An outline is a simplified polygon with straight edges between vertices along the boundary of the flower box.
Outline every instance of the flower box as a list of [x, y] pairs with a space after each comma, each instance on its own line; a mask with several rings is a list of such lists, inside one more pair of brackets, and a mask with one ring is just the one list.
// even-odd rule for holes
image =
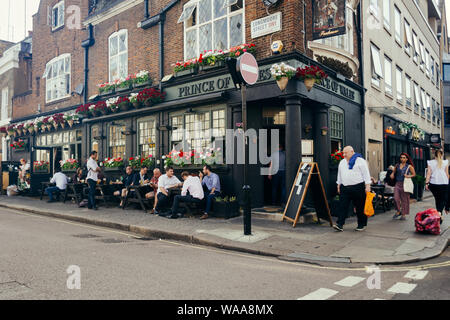
[[200, 71], [210, 71], [208, 70], [223, 68], [225, 66], [225, 62], [223, 60], [219, 60], [221, 61], [217, 61], [214, 65], [200, 65], [199, 70]]
[[212, 216], [217, 217], [223, 218], [227, 219], [239, 216], [240, 215], [239, 208], [239, 204], [237, 200], [229, 202], [227, 201], [217, 201], [217, 199], [215, 199], [213, 203], [213, 210], [211, 213]]
[[197, 74], [198, 72], [198, 67], [193, 67], [195, 68], [191, 68], [177, 72], [175, 72], [174, 76], [177, 77], [181, 77], [183, 76]]
[[133, 87], [131, 83], [130, 85], [123, 87], [116, 87], [115, 91], [117, 92], [121, 92], [131, 90]]
[[139, 83], [133, 83], [133, 88], [140, 88], [148, 86], [151, 86], [153, 82], [151, 81], [153, 80], [149, 79], [145, 82]]
[[123, 166], [115, 167], [108, 167], [104, 166], [103, 169], [106, 172], [112, 172], [123, 171], [124, 169], [124, 167]]
[[101, 96], [107, 96], [115, 93], [115, 88], [112, 88], [107, 91], [104, 91], [98, 94]]
[[49, 170], [47, 169], [35, 169], [34, 168], [33, 173], [38, 174], [49, 174]]
[[65, 174], [71, 175], [75, 174], [77, 169], [62, 169], [61, 171]]

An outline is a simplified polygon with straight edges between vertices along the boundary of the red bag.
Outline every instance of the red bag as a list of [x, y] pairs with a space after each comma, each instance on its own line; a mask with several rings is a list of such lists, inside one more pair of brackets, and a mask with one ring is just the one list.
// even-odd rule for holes
[[428, 233], [436, 235], [440, 235], [440, 215], [436, 209], [429, 209], [422, 212], [417, 213], [415, 218], [415, 222], [416, 232], [423, 233]]

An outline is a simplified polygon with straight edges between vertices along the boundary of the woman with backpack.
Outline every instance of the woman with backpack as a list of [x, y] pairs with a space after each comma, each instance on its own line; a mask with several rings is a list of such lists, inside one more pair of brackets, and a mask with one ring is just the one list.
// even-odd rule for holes
[[449, 165], [448, 160], [443, 159], [444, 155], [442, 150], [439, 149], [435, 151], [435, 159], [428, 162], [428, 167], [426, 179], [426, 190], [430, 190], [434, 196], [435, 200], [436, 209], [442, 217], [442, 213], [444, 209], [447, 204], [447, 191], [449, 178], [448, 167]]
[[[394, 169], [390, 177], [391, 179], [395, 179], [394, 198], [396, 208], [397, 212], [394, 214], [393, 219], [401, 218], [399, 220], [406, 220], [406, 215], [409, 215], [410, 193], [413, 193], [410, 189], [411, 180], [406, 180], [412, 178], [416, 175], [413, 163], [411, 157], [406, 153], [401, 153], [399, 160]], [[409, 189], [405, 190], [405, 181], [408, 183], [408, 188]]]

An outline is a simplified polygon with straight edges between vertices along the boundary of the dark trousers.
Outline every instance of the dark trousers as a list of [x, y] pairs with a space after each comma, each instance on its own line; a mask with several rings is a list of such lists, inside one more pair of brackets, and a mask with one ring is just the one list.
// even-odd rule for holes
[[337, 224], [343, 226], [345, 222], [349, 208], [350, 202], [353, 202], [353, 204], [356, 209], [356, 213], [358, 221], [358, 226], [362, 227], [367, 225], [367, 217], [364, 213], [364, 209], [366, 196], [365, 189], [365, 183], [349, 186], [345, 186], [341, 185], [340, 192], [340, 209]]
[[220, 192], [216, 191], [212, 194], [211, 195], [210, 190], [207, 194], [206, 199], [206, 206], [205, 213], [208, 214], [209, 214], [211, 210], [212, 204], [214, 198], [219, 196], [220, 194]]
[[448, 185], [441, 185], [429, 184], [429, 189], [432, 193], [435, 199], [435, 203], [436, 209], [437, 211], [442, 213], [447, 204], [447, 199], [448, 195], [447, 194], [448, 190]]
[[283, 204], [286, 203], [286, 171], [282, 170], [284, 171], [279, 171], [274, 175], [272, 177], [272, 204], [277, 204], [277, 198], [278, 190], [281, 190], [281, 201], [279, 201]]
[[91, 209], [96, 207], [95, 195], [96, 191], [96, 186], [97, 182], [91, 179], [88, 179], [87, 181], [89, 186], [88, 203], [88, 208]]
[[172, 213], [178, 213], [179, 207], [179, 203], [181, 202], [196, 203], [200, 203], [201, 201], [200, 199], [192, 197], [191, 195], [181, 196], [183, 195], [176, 195], [174, 198], [173, 204], [172, 207]]
[[55, 186], [56, 187], [49, 187], [45, 189], [45, 192], [48, 194], [50, 201], [54, 201], [53, 195], [54, 193], [58, 193], [58, 194], [62, 191], [64, 191], [59, 189], [59, 188]]
[[170, 198], [161, 192], [157, 194], [157, 196], [158, 202], [155, 209], [158, 211], [162, 210], [164, 208], [168, 207], [170, 203]]

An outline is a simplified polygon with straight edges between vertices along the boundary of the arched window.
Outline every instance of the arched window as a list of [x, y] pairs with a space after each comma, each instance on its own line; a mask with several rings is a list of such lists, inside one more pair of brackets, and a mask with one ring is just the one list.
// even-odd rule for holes
[[128, 31], [125, 29], [116, 32], [112, 34], [109, 38], [109, 81], [111, 82], [118, 79], [125, 78], [128, 76]]
[[46, 68], [43, 76], [46, 80], [46, 102], [50, 102], [64, 98], [69, 97], [71, 92], [71, 80], [71, 55], [68, 53], [59, 56], [53, 59], [46, 64]]
[[344, 142], [344, 111], [340, 108], [332, 106], [329, 111], [329, 120], [331, 144], [331, 152], [335, 152], [337, 150], [342, 150]]

